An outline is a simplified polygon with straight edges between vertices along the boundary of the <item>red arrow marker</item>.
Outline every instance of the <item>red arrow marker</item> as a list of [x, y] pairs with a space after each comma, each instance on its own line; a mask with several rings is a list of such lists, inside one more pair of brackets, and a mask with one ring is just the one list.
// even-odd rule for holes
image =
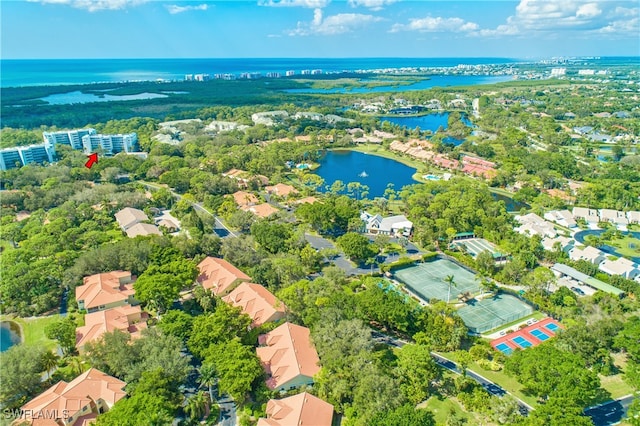
[[93, 153], [88, 156], [88, 161], [85, 163], [85, 167], [90, 168], [96, 163], [98, 162], [98, 155], [97, 153]]

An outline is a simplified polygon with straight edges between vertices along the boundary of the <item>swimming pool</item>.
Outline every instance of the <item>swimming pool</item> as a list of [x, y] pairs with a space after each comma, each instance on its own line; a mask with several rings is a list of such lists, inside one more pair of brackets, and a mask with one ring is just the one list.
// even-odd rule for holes
[[510, 347], [505, 343], [501, 343], [497, 345], [496, 344], [496, 349], [500, 350], [502, 352], [506, 355], [510, 355], [513, 351], [511, 347]]
[[542, 341], [544, 341], [550, 338], [551, 337], [539, 329], [532, 329], [534, 330], [530, 330], [529, 333], [538, 339]]
[[559, 327], [557, 324], [553, 323], [549, 323], [544, 325], [544, 327], [548, 329], [550, 331], [555, 333], [557, 331]]
[[527, 348], [532, 346], [532, 343], [525, 339], [525, 338], [521, 336], [517, 336], [513, 338], [512, 341], [518, 345], [523, 348]]
[[423, 175], [423, 178], [429, 180], [434, 181], [438, 181], [442, 179], [438, 176], [430, 174], [426, 174], [428, 175]]

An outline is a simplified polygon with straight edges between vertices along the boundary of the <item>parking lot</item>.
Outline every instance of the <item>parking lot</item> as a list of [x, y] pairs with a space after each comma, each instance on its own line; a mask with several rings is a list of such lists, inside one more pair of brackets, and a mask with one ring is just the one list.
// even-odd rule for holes
[[[582, 284], [576, 280], [572, 278], [566, 277], [558, 278], [556, 285], [551, 285], [551, 291], [555, 292], [561, 287], [566, 287], [570, 289], [579, 296], [589, 296], [595, 294], [596, 290], [586, 285]], [[582, 291], [585, 294], [580, 294], [580, 291]], [[579, 291], [573, 289], [578, 289]]]

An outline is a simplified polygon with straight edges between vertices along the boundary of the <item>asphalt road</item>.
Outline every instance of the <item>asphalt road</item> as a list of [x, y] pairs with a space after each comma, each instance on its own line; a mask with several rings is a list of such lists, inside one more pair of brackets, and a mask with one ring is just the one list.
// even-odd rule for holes
[[[466, 372], [467, 376], [471, 378], [481, 385], [488, 392], [493, 395], [501, 397], [509, 393], [507, 391], [495, 383], [476, 373], [467, 369]], [[374, 331], [372, 334], [373, 339], [377, 342], [400, 348], [409, 343], [407, 342], [379, 332]], [[431, 355], [439, 366], [457, 374], [462, 374], [462, 372], [456, 363], [436, 353], [430, 352]], [[512, 395], [517, 402], [520, 409], [521, 414], [526, 415], [534, 408], [518, 398]]]
[[628, 396], [615, 400], [613, 400], [603, 404], [585, 409], [585, 414], [591, 418], [595, 426], [605, 426], [617, 424], [624, 418], [625, 418], [629, 407], [634, 399], [634, 395], [628, 395]]
[[229, 397], [224, 398], [219, 398], [218, 402], [220, 409], [220, 419], [217, 426], [235, 426], [237, 421], [236, 407], [234, 401]]

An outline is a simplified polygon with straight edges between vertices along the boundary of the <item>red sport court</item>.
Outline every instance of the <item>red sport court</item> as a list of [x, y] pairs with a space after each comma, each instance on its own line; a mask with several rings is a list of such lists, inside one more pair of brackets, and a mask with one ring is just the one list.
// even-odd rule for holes
[[492, 341], [491, 346], [509, 356], [515, 349], [525, 349], [529, 347], [533, 347], [538, 345], [556, 335], [558, 329], [563, 329], [564, 327], [552, 318], [545, 318], [545, 319], [514, 332], [508, 334]]

